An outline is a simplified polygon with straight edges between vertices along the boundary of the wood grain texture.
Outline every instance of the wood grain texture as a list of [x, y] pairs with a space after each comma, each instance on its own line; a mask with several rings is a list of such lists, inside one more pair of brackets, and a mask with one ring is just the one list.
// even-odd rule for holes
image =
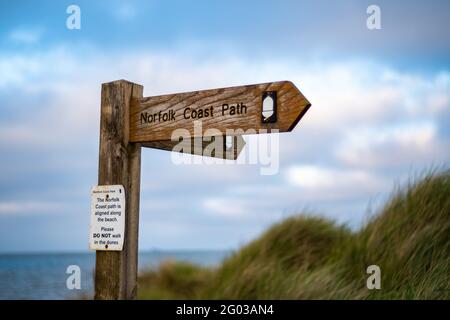
[[[231, 160], [236, 160], [243, 149], [245, 145], [245, 141], [242, 136], [233, 136], [232, 145], [229, 149], [226, 145], [226, 138], [222, 136], [222, 137], [213, 136], [206, 139], [200, 137], [189, 139], [187, 138], [180, 142], [176, 141], [167, 140], [142, 143], [143, 147], [158, 149], [168, 151], [173, 151], [177, 152], [203, 156], [210, 156], [216, 158]], [[221, 146], [212, 152], [211, 151], [210, 143], [215, 143], [215, 139], [221, 139], [216, 142]], [[174, 150], [176, 146], [180, 147], [181, 145], [182, 150], [178, 149]]]
[[137, 247], [139, 212], [141, 145], [129, 142], [129, 110], [131, 98], [142, 98], [143, 87], [139, 85], [123, 80], [102, 84], [101, 102], [99, 164], [98, 185], [120, 184], [124, 186], [126, 199], [124, 251], [96, 251], [95, 284], [95, 299], [132, 299], [136, 296], [137, 256]]
[[[291, 131], [310, 107], [310, 103], [295, 86], [291, 81], [281, 81], [268, 83], [181, 93], [133, 99], [130, 108], [130, 142], [148, 142], [166, 140], [171, 140], [171, 136], [174, 130], [182, 128], [187, 129], [185, 137], [214, 136], [218, 133], [208, 133], [204, 130], [217, 129], [221, 135], [231, 135], [226, 129], [257, 130], [265, 129], [269, 133], [274, 129], [284, 132]], [[263, 93], [268, 91], [275, 91], [277, 95], [277, 121], [273, 123], [262, 123], [261, 118]], [[187, 107], [193, 110], [212, 110], [213, 116], [205, 117], [201, 119], [185, 119], [183, 114]], [[158, 115], [161, 111], [161, 114], [172, 112], [176, 113], [174, 119], [163, 121], [146, 122], [142, 120], [142, 115]], [[230, 106], [242, 104], [246, 106], [246, 114], [236, 114], [222, 113], [222, 107], [225, 103]], [[195, 120], [201, 120], [203, 132], [195, 132], [193, 124]], [[239, 132], [235, 135], [243, 134]]]

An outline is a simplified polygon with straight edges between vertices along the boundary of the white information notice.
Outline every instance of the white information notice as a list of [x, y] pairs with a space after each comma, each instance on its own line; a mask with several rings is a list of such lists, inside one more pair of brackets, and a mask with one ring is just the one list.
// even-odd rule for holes
[[125, 222], [125, 193], [123, 185], [104, 185], [93, 187], [91, 193], [91, 217], [90, 224], [89, 247], [92, 250], [120, 251], [123, 249]]

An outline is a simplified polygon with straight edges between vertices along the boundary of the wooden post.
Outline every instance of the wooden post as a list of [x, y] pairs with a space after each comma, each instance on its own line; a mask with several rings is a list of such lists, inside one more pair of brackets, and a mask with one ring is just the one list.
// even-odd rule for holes
[[136, 297], [137, 287], [138, 237], [139, 209], [141, 152], [141, 144], [129, 142], [129, 113], [131, 98], [142, 98], [143, 92], [143, 86], [122, 80], [102, 84], [101, 102], [99, 164], [98, 185], [105, 185], [120, 184], [124, 186], [126, 199], [125, 224], [125, 235], [123, 251], [97, 251], [96, 256], [95, 283], [95, 299], [132, 299]]

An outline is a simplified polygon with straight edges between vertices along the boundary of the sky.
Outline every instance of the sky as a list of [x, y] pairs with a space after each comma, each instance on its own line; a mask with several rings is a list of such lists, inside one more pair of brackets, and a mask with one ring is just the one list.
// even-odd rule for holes
[[[149, 149], [142, 150], [140, 230], [139, 249], [235, 249], [252, 240], [269, 226], [291, 215], [304, 214], [323, 216], [357, 229], [376, 213], [388, 195], [409, 180], [435, 168], [448, 168], [450, 157], [450, 36], [450, 3], [445, 1], [165, 1], [2, 1], [0, 6], [0, 252], [88, 251], [88, 239], [91, 187], [97, 184], [99, 136], [100, 89], [102, 83], [123, 79], [144, 85], [144, 96], [282, 80], [291, 80], [313, 105], [292, 133], [279, 134], [279, 169], [275, 175], [261, 175], [261, 164], [210, 164], [175, 165], [169, 152]], [[380, 7], [381, 29], [369, 30], [366, 23], [369, 15], [366, 10], [372, 3]], [[77, 5], [81, 11], [81, 29], [68, 29], [66, 25], [69, 5]], [[265, 137], [247, 137], [246, 152]]]

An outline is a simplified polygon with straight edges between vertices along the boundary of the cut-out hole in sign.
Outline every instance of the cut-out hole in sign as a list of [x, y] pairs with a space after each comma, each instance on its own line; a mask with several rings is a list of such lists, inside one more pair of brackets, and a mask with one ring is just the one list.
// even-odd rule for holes
[[228, 150], [232, 148], [233, 146], [233, 136], [226, 136], [225, 145], [226, 149]]
[[262, 101], [262, 109], [261, 118], [263, 123], [273, 123], [277, 121], [277, 102], [276, 97], [277, 99], [276, 91], [265, 91], [267, 92], [263, 92]]

